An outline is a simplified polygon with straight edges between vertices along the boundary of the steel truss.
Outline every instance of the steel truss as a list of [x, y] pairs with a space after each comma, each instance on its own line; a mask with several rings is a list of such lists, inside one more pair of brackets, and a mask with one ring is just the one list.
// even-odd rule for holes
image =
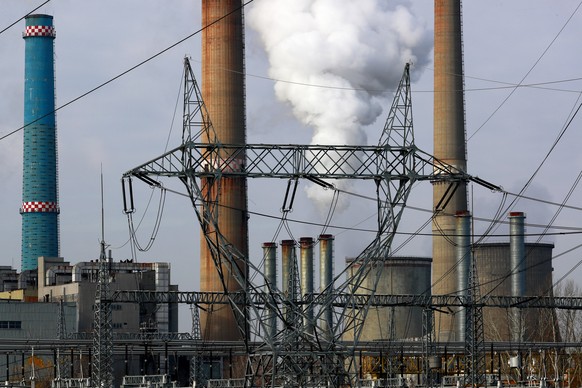
[[[235, 303], [241, 305], [247, 304], [262, 307], [267, 305], [267, 296], [272, 298], [268, 303], [282, 304], [286, 299], [280, 293], [234, 293], [229, 295], [216, 292], [192, 292], [170, 291], [165, 292], [141, 290], [116, 290], [111, 293], [111, 303], [178, 303], [198, 305], [204, 307], [216, 304], [226, 304]], [[333, 307], [344, 308], [349, 305], [360, 307], [367, 305], [378, 307], [423, 307], [428, 308], [469, 307], [473, 304], [467, 297], [460, 295], [396, 295], [376, 294], [372, 295], [358, 294], [357, 295], [333, 293]], [[582, 310], [582, 297], [531, 296], [496, 296], [486, 295], [480, 297], [480, 302], [474, 305], [482, 307], [533, 309], [547, 309]], [[298, 305], [310, 305], [324, 306], [327, 302], [324, 294], [313, 294], [311, 297], [296, 301]]]
[[92, 386], [97, 387], [113, 387], [113, 334], [111, 304], [109, 300], [109, 288], [110, 276], [108, 262], [105, 253], [105, 242], [102, 241], [99, 261], [98, 274], [98, 278], [94, 308], [93, 352]]
[[[358, 385], [357, 347], [366, 315], [373, 301], [384, 263], [390, 256], [390, 247], [412, 186], [418, 180], [443, 180], [448, 182], [473, 181], [492, 189], [497, 187], [472, 176], [418, 149], [414, 143], [409, 68], [407, 64], [393, 101], [389, 115], [377, 146], [222, 144], [216, 135], [188, 60], [185, 59], [185, 87], [183, 140], [180, 146], [123, 174], [125, 187], [133, 176], [152, 186], [163, 187], [158, 177], [178, 177], [186, 187], [219, 275], [224, 280], [227, 276], [236, 279], [244, 292], [235, 293], [196, 295], [224, 301], [232, 307], [245, 343], [250, 351], [245, 385], [298, 386], [318, 385], [323, 386]], [[316, 296], [285, 298], [276, 285], [270, 285], [269, 293], [264, 292], [267, 283], [263, 271], [235, 248], [220, 233], [217, 204], [220, 191], [219, 181], [225, 177], [274, 178], [294, 180], [307, 179], [329, 188], [334, 188], [329, 179], [355, 179], [372, 181], [376, 189], [378, 213], [378, 229], [374, 239], [344, 272], [336, 275], [333, 284]], [[273, 336], [267, 338], [269, 319], [273, 312], [283, 324]], [[321, 323], [330, 311], [334, 314], [331, 329]], [[308, 331], [305, 323], [312, 319], [315, 324]], [[373, 285], [365, 289], [361, 286], [365, 280]], [[261, 346], [251, 348], [249, 344], [262, 342]], [[354, 276], [343, 279], [349, 269]], [[347, 335], [354, 340], [349, 343], [343, 340]]]

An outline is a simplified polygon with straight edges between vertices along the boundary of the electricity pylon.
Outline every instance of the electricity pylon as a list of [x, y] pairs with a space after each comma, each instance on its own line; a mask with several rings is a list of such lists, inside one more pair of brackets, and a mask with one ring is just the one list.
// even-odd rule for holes
[[[163, 187], [159, 177], [176, 177], [184, 183], [203, 231], [210, 230], [212, 234], [204, 234], [219, 276], [224, 280], [227, 275], [239, 282], [243, 296], [227, 292], [225, 296], [238, 319], [239, 328], [246, 346], [259, 343], [249, 354], [246, 381], [247, 387], [259, 383], [281, 386], [304, 386], [308, 384], [334, 386], [359, 384], [356, 349], [385, 261], [390, 257], [390, 247], [413, 184], [425, 180], [473, 181], [493, 189], [497, 188], [423, 152], [414, 143], [409, 65], [406, 65], [378, 145], [330, 145], [222, 144], [216, 135], [188, 60], [185, 59], [185, 78], [184, 123], [182, 145], [125, 173], [124, 180], [135, 177], [152, 186]], [[303, 325], [288, 325], [269, 338], [264, 336], [269, 330], [261, 307], [273, 302], [273, 297], [263, 292], [266, 281], [261, 269], [238, 251], [221, 235], [217, 208], [220, 180], [224, 177], [307, 179], [333, 189], [330, 180], [345, 179], [367, 180], [375, 185], [378, 213], [378, 226], [375, 237], [350, 266], [336, 276], [331, 285], [322, 291], [317, 300], [311, 296], [283, 300], [281, 291], [274, 285], [271, 294], [279, 296], [278, 304], [286, 308], [274, 309], [278, 320], [284, 322], [286, 310], [300, 315], [307, 311], [314, 311], [313, 322], [318, 322], [331, 311], [335, 323], [330, 329], [317, 324], [309, 332]], [[358, 294], [365, 280], [368, 286], [365, 291], [369, 298], [363, 299]], [[353, 340], [349, 343], [343, 340], [348, 333]], [[335, 306], [339, 295], [342, 299], [341, 307]], [[241, 268], [240, 262], [248, 264], [249, 277], [246, 268]], [[306, 321], [308, 317], [300, 316], [297, 322]], [[353, 274], [349, 277], [344, 276], [348, 270]]]

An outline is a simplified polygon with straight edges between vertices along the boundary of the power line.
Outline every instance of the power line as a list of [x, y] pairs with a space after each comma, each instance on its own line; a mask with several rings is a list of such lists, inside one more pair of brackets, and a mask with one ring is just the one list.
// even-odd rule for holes
[[[503, 86], [475, 88], [465, 88], [464, 92], [490, 91], [511, 89], [518, 88], [528, 88], [570, 93], [579, 93], [580, 90], [544, 87], [544, 85], [548, 85], [572, 82], [581, 81], [582, 77], [540, 82], [536, 83], [518, 84], [495, 80], [468, 76], [464, 76], [467, 78], [494, 83], [502, 84]], [[328, 85], [294, 81], [249, 73], [247, 71], [246, 76], [254, 78], [293, 85], [333, 90], [362, 91], [377, 93], [394, 93], [395, 89], [374, 89], [364, 88], [342, 87]], [[434, 90], [428, 90], [415, 90], [411, 93], [434, 93]], [[432, 68], [426, 67], [426, 69], [433, 70]]]
[[[349, 226], [336, 225], [290, 218], [284, 217], [284, 221], [293, 223], [319, 227], [323, 227], [340, 230], [349, 231], [369, 233], [377, 233], [377, 229], [360, 228]], [[528, 233], [524, 235], [532, 237], [543, 235], [551, 236], [556, 235], [573, 235], [582, 234], [582, 228], [553, 226], [552, 229], [561, 229], [568, 230], [567, 232], [541, 233]], [[275, 215], [262, 212], [247, 210], [247, 214], [276, 220], [280, 220], [283, 218], [279, 215]], [[395, 234], [407, 236], [411, 235], [426, 236], [431, 236], [435, 235], [434, 233], [406, 232], [400, 232], [396, 231]], [[162, 188], [167, 192], [188, 198], [187, 194], [167, 188]], [[525, 224], [525, 226], [532, 227], [546, 228], [548, 225], [536, 224]], [[491, 222], [496, 220], [481, 218], [474, 218], [477, 220], [487, 222]], [[496, 235], [489, 235], [492, 237], [506, 237], [511, 236], [508, 234], [500, 234]], [[217, 206], [228, 208], [234, 210], [242, 210], [221, 204]], [[430, 212], [430, 210], [419, 208], [414, 209]], [[483, 235], [474, 235], [474, 237], [483, 237]], [[500, 223], [509, 223], [505, 221], [497, 221]], [[410, 206], [406, 206], [407, 208], [411, 208]], [[361, 222], [356, 223], [360, 224]]]
[[572, 19], [578, 10], [582, 5], [581, 1], [571, 14], [562, 27], [555, 36], [535, 62], [526, 73], [518, 84], [506, 97], [498, 106], [478, 128], [469, 136], [468, 140], [471, 140], [490, 120], [501, 108], [509, 99], [515, 92], [518, 88], [534, 69], [549, 50], [566, 27]]
[[0, 35], [24, 19], [31, 14], [51, 1], [52, 0], [46, 0], [46, 1], [35, 8], [8, 26], [1, 30], [0, 31]]
[[22, 130], [27, 126], [36, 122], [72, 104], [124, 76], [172, 49], [189, 39], [195, 36], [210, 27], [226, 18], [232, 14], [239, 11], [255, 0], [248, 0], [239, 7], [224, 15], [196, 31], [178, 41], [153, 55], [126, 70], [115, 76], [73, 99], [58, 107], [53, 111], [30, 122], [12, 131], [5, 135], [0, 136], [0, 141]]

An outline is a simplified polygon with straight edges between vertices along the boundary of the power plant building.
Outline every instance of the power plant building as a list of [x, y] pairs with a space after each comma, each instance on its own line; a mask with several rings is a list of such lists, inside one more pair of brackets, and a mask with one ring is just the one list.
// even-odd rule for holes
[[[76, 333], [91, 333], [93, 329], [93, 323], [94, 315], [93, 306], [95, 299], [98, 275], [98, 260], [77, 263], [72, 265], [60, 258], [50, 258], [40, 257], [39, 261], [38, 294], [39, 301], [50, 302], [61, 301], [77, 303], [78, 327]], [[149, 303], [139, 304], [135, 303], [115, 304], [112, 309], [112, 323], [114, 333], [164, 333], [177, 332], [177, 305], [166, 303], [157, 304]], [[159, 262], [149, 263], [140, 263], [129, 261], [114, 262], [110, 260], [111, 281], [109, 285], [110, 291], [121, 290], [137, 290], [165, 292], [173, 290], [177, 290], [177, 286], [170, 284], [170, 267], [168, 263]]]
[[[39, 257], [38, 278], [20, 280], [19, 284], [29, 287], [25, 289], [5, 286], [0, 295], [1, 300], [9, 304], [14, 309], [21, 308], [25, 311], [34, 311], [33, 305], [57, 305], [62, 302], [69, 308], [74, 308], [73, 323], [68, 320], [61, 334], [69, 338], [81, 335], [92, 335], [94, 313], [93, 306], [95, 301], [98, 266], [98, 260], [77, 263], [73, 265], [60, 258]], [[174, 333], [178, 331], [177, 311], [177, 303], [123, 303], [114, 305], [112, 312], [113, 333]], [[128, 260], [109, 263], [111, 278], [110, 290], [138, 290], [164, 292], [177, 291], [177, 286], [170, 283], [170, 265], [164, 262], [138, 263]], [[30, 321], [41, 319], [49, 320], [55, 323], [39, 326], [39, 331], [27, 329], [22, 335], [26, 337], [34, 334], [39, 338], [53, 338], [57, 337], [56, 324], [59, 313], [56, 309], [53, 314], [43, 316], [25, 315]], [[37, 311], [53, 311], [48, 307], [37, 307]], [[23, 320], [17, 329], [23, 329], [26, 324]], [[0, 311], [7, 312], [12, 310], [6, 310], [0, 302]], [[19, 337], [16, 330], [14, 331], [15, 338]], [[65, 311], [65, 317], [70, 316]], [[27, 285], [34, 284], [33, 288]]]
[[[78, 345], [73, 350], [68, 345], [66, 357], [75, 375], [70, 372], [68, 377], [76, 377], [88, 373], [92, 348], [88, 340], [92, 338], [94, 330], [94, 307], [98, 276], [99, 260], [93, 260], [71, 264], [60, 258], [39, 257], [38, 262], [38, 277], [32, 275], [32, 270], [20, 274], [19, 285], [26, 285], [27, 289], [16, 289], [13, 282], [6, 282], [0, 296], [0, 338], [7, 341], [18, 340], [58, 341], [78, 341]], [[139, 303], [111, 303], [111, 334], [116, 338], [126, 339], [134, 344], [146, 344], [156, 338], [174, 338], [178, 331], [178, 304], [168, 302], [162, 303], [143, 302]], [[177, 291], [177, 286], [170, 283], [170, 265], [164, 262], [138, 263], [130, 260], [116, 261], [109, 259], [110, 277], [109, 290], [114, 291], [137, 290], [161, 292]], [[147, 349], [140, 348], [136, 354], [112, 355], [115, 359], [114, 377], [119, 383], [126, 374], [149, 374], [164, 373], [178, 377], [170, 369], [153, 363], [153, 355], [148, 354]], [[32, 358], [48, 365], [54, 364], [53, 355], [43, 355], [32, 357], [30, 348], [7, 355], [7, 364], [20, 365], [22, 357]], [[0, 371], [0, 380], [8, 381], [30, 371], [5, 371], [3, 367]], [[0, 278], [13, 279], [14, 271], [2, 268]], [[179, 359], [174, 355], [171, 362], [175, 366]], [[52, 379], [54, 373], [51, 367], [47, 372]]]

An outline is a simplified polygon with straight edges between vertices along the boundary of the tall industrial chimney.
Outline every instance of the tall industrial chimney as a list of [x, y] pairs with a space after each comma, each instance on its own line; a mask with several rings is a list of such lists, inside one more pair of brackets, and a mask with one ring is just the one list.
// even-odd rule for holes
[[277, 289], [276, 251], [277, 247], [276, 243], [272, 242], [266, 242], [262, 244], [263, 251], [265, 283], [266, 281], [264, 292], [271, 296], [267, 305], [265, 315], [266, 324], [265, 335], [269, 341], [272, 341], [277, 332], [277, 308], [275, 299], [272, 296], [272, 291]]
[[[510, 262], [511, 296], [518, 297], [526, 296], [526, 273], [527, 269], [526, 262], [525, 239], [525, 213], [521, 212], [509, 212], [510, 226]], [[522, 310], [518, 308], [514, 308], [511, 312], [512, 318], [510, 324], [510, 340], [518, 343], [523, 341], [525, 332], [522, 314]]]
[[57, 144], [55, 112], [54, 42], [55, 32], [53, 25], [53, 17], [49, 15], [36, 14], [25, 17], [25, 30], [23, 34], [25, 41], [24, 129], [23, 178], [22, 205], [20, 209], [22, 220], [21, 271], [37, 269], [39, 256], [55, 257], [59, 256], [59, 216], [57, 166]]
[[[302, 298], [312, 296], [314, 291], [314, 273], [313, 250], [314, 242], [312, 237], [302, 237], [300, 240], [300, 250], [301, 266], [300, 273], [301, 295]], [[304, 312], [306, 320], [304, 324], [307, 333], [312, 334], [314, 327], [314, 313], [312, 305], [308, 304]]]
[[325, 294], [324, 296], [326, 304], [322, 307], [323, 311], [320, 312], [320, 320], [319, 325], [323, 334], [327, 340], [332, 337], [334, 321], [333, 320], [333, 308], [331, 305], [331, 296], [333, 293], [333, 245], [334, 235], [322, 234], [319, 236], [320, 252], [320, 293]]
[[[466, 139], [464, 121], [463, 63], [462, 55], [461, 14], [461, 0], [435, 0], [434, 5], [435, 18], [434, 43], [434, 156], [439, 159], [466, 172]], [[433, 295], [457, 293], [457, 268], [455, 248], [450, 242], [455, 230], [455, 213], [467, 211], [467, 201], [466, 184], [462, 182], [455, 183], [444, 180], [436, 180], [433, 185], [433, 205], [437, 214], [433, 221]], [[435, 333], [439, 341], [459, 340], [459, 330], [452, 315], [437, 313]], [[447, 191], [452, 183], [460, 185], [454, 190]], [[447, 193], [453, 193], [449, 198], [443, 199]], [[437, 209], [438, 204], [444, 205], [442, 209]]]
[[[246, 144], [244, 78], [244, 55], [242, 13], [241, 0], [202, 0], [202, 25], [204, 26], [202, 34], [202, 93], [209, 116], [220, 142], [224, 144]], [[220, 180], [218, 203], [219, 230], [240, 257], [248, 258], [247, 186], [245, 178], [224, 178]], [[242, 340], [244, 314], [237, 316], [229, 305], [201, 312], [201, 325], [203, 340]], [[225, 287], [230, 294], [244, 289], [231, 274], [232, 269], [226, 264], [222, 264], [223, 279], [221, 279], [205, 241], [202, 235], [201, 252], [201, 292], [223, 292]], [[236, 265], [246, 276], [248, 272], [248, 262], [239, 259]], [[240, 159], [239, 167], [244, 166], [244, 160]]]
[[282, 251], [281, 258], [282, 263], [281, 276], [282, 285], [281, 287], [281, 291], [285, 300], [291, 302], [289, 305], [283, 307], [283, 315], [285, 319], [285, 325], [295, 325], [295, 311], [290, 306], [295, 306], [298, 297], [296, 287], [295, 287], [298, 282], [298, 274], [296, 271], [296, 245], [294, 240], [281, 240], [281, 247]]
[[[455, 240], [457, 256], [456, 257], [458, 265], [457, 268], [457, 296], [466, 297], [469, 295], [468, 291], [470, 286], [469, 281], [470, 273], [472, 266], [472, 255], [471, 238], [470, 234], [471, 230], [471, 214], [467, 211], [461, 211], [456, 214], [457, 227]], [[457, 312], [456, 317], [458, 333], [457, 341], [465, 341], [466, 337], [466, 307], [460, 307]]]

